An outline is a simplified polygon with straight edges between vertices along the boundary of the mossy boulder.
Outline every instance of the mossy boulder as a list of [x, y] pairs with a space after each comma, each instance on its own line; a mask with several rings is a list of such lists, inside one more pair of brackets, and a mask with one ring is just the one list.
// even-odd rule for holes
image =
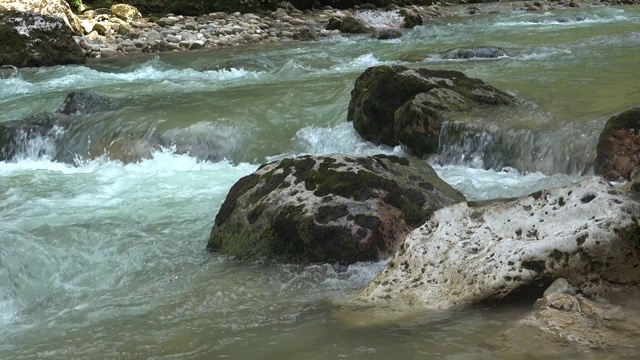
[[81, 48], [74, 40], [71, 32], [61, 18], [30, 13], [13, 11], [11, 12], [0, 13], [0, 59], [0, 66], [9, 65], [20, 67], [33, 67], [76, 64], [86, 63], [86, 59]]
[[631, 172], [636, 166], [640, 165], [640, 108], [634, 108], [610, 118], [607, 122], [599, 138], [595, 163], [595, 172], [610, 180], [629, 180]]
[[367, 140], [392, 146], [403, 144], [413, 155], [420, 156], [435, 152], [442, 123], [449, 112], [465, 111], [484, 106], [498, 106], [511, 104], [515, 100], [512, 96], [489, 85], [479, 79], [470, 78], [458, 71], [434, 70], [423, 68], [416, 69], [398, 65], [370, 67], [356, 79], [348, 109], [348, 120], [353, 122], [354, 128]]
[[464, 200], [463, 196], [439, 178], [432, 168], [423, 161], [383, 155], [356, 157], [341, 155], [325, 156], [307, 156], [285, 159], [265, 165], [252, 174], [241, 179], [232, 187], [215, 220], [207, 248], [243, 260], [254, 260], [264, 258], [296, 263], [332, 262], [349, 263], [382, 259], [391, 255], [409, 232], [421, 224], [438, 208]]

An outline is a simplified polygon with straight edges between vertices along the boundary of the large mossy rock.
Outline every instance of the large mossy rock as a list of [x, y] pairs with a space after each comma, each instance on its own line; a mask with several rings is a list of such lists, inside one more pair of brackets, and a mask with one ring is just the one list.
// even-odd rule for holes
[[599, 284], [640, 285], [640, 203], [599, 177], [592, 177], [578, 184], [564, 188], [539, 192], [511, 201], [500, 201], [474, 206], [464, 203], [449, 206], [435, 212], [425, 224], [411, 233], [381, 275], [366, 287], [356, 298], [356, 303], [373, 304], [395, 307], [399, 309], [427, 309], [448, 308], [505, 298], [518, 293], [535, 290], [559, 277], [564, 277], [581, 291], [593, 293]]
[[612, 117], [607, 122], [600, 136], [597, 147], [597, 154], [595, 164], [595, 172], [610, 180], [629, 180], [631, 172], [636, 166], [640, 165], [640, 108], [635, 108]]
[[72, 33], [61, 18], [24, 12], [6, 12], [0, 14], [0, 62], [0, 66], [9, 65], [20, 67], [33, 67], [78, 64], [86, 63], [86, 59], [81, 48], [75, 41]]
[[420, 225], [436, 210], [443, 206], [464, 200], [463, 196], [439, 178], [433, 169], [422, 161], [383, 155], [368, 157], [355, 157], [343, 155], [307, 156], [286, 159], [265, 165], [252, 174], [241, 179], [232, 187], [215, 220], [207, 248], [244, 260], [254, 260], [264, 258], [297, 263], [322, 262], [337, 262], [348, 263], [377, 260], [389, 257], [410, 231]]
[[66, 0], [0, 0], [0, 13], [13, 11], [25, 13], [30, 13], [38, 15], [46, 15], [60, 19], [71, 31], [79, 35], [83, 34], [81, 22], [79, 18], [74, 14]]
[[436, 152], [441, 126], [447, 113], [458, 111], [466, 111], [483, 106], [494, 106], [511, 104], [514, 100], [512, 96], [493, 87], [478, 79], [470, 78], [458, 71], [434, 70], [423, 68], [415, 69], [397, 65], [391, 66], [384, 65], [369, 68], [356, 79], [348, 110], [348, 120], [353, 122], [354, 127], [364, 138], [377, 144], [384, 144], [394, 146], [402, 144], [416, 156], [426, 155]]

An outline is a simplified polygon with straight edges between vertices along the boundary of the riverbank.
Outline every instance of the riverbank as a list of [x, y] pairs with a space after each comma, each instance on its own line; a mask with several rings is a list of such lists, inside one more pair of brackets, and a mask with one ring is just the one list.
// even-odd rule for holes
[[[395, 6], [384, 9], [364, 8], [348, 10], [337, 10], [329, 7], [315, 11], [294, 9], [290, 4], [264, 15], [219, 12], [197, 17], [168, 14], [162, 17], [121, 18], [113, 14], [107, 9], [88, 10], [79, 16], [85, 35], [74, 37], [88, 58], [106, 58], [172, 51], [184, 51], [235, 46], [249, 44], [294, 41], [310, 41], [341, 35], [341, 30], [328, 23], [353, 17], [365, 28], [359, 32], [383, 39], [379, 32], [391, 29], [406, 29], [437, 18], [467, 16], [493, 13], [542, 12], [562, 8], [573, 8], [605, 6], [614, 4], [606, 1], [575, 1], [537, 2], [519, 2], [476, 4], [456, 4], [446, 3], [439, 5], [400, 7]], [[401, 31], [394, 36], [403, 35]], [[638, 2], [634, 0], [627, 3]]]

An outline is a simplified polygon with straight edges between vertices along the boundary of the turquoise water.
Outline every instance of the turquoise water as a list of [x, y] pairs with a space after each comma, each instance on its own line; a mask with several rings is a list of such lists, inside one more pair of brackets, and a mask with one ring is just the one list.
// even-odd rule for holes
[[[569, 184], [588, 172], [598, 134], [608, 117], [640, 103], [638, 60], [640, 56], [640, 11], [635, 7], [603, 7], [536, 14], [524, 13], [441, 19], [407, 32], [402, 39], [381, 42], [364, 38], [338, 38], [312, 43], [294, 43], [175, 54], [43, 69], [22, 69], [20, 77], [0, 80], [0, 122], [56, 109], [70, 90], [90, 89], [117, 99], [119, 110], [77, 120], [51, 137], [30, 140], [22, 154], [0, 165], [0, 349], [3, 359], [59, 358], [64, 359], [336, 359], [440, 358], [445, 359], [598, 358], [602, 355], [551, 342], [542, 348], [495, 339], [500, 332], [508, 330], [530, 305], [424, 314], [411, 321], [359, 328], [335, 307], [375, 277], [385, 263], [359, 264], [345, 269], [323, 264], [304, 266], [268, 264], [241, 264], [203, 250], [215, 216], [231, 185], [266, 161], [301, 153], [403, 154], [403, 150], [377, 146], [361, 140], [345, 118], [353, 81], [368, 65], [391, 64], [461, 70], [522, 98], [518, 108], [460, 116], [487, 129], [487, 141], [501, 141], [517, 155], [508, 168], [495, 167], [475, 144], [446, 143], [441, 157], [431, 159], [441, 176], [473, 199], [522, 195], [535, 190]], [[500, 46], [510, 56], [491, 60], [446, 61], [440, 55], [455, 47]], [[637, 349], [606, 353], [609, 358], [638, 358]], [[149, 145], [152, 139], [163, 136], [174, 143], [163, 150]]]

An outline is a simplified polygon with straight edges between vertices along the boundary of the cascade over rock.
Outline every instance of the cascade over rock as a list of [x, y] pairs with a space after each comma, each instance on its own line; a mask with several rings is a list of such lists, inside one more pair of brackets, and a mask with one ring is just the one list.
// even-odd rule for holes
[[207, 248], [245, 260], [265, 258], [297, 263], [324, 262], [350, 263], [383, 259], [391, 255], [409, 232], [424, 222], [434, 210], [464, 200], [463, 196], [439, 178], [433, 169], [424, 161], [381, 155], [366, 157], [356, 157], [344, 155], [325, 156], [305, 156], [280, 160], [263, 166], [254, 173], [241, 179], [232, 187], [215, 220]]
[[481, 80], [467, 77], [459, 71], [433, 70], [422, 68], [415, 69], [397, 65], [390, 66], [385, 65], [368, 68], [356, 79], [348, 109], [348, 120], [353, 122], [354, 127], [364, 138], [377, 144], [384, 144], [394, 146], [402, 144], [416, 156], [428, 155], [436, 152], [441, 126], [447, 113], [470, 110], [475, 107], [506, 105], [514, 101], [513, 97], [485, 83]]
[[578, 184], [560, 189], [537, 192], [515, 200], [491, 201], [481, 205], [459, 203], [436, 211], [425, 224], [411, 233], [381, 275], [356, 296], [355, 303], [389, 306], [401, 309], [440, 309], [500, 299], [547, 284], [559, 277], [564, 277], [580, 291], [593, 293], [597, 283], [610, 283], [624, 285], [640, 285], [640, 203], [599, 177], [591, 177]]
[[86, 63], [86, 59], [81, 48], [74, 40], [71, 32], [60, 17], [24, 12], [13, 12], [0, 13], [0, 62], [0, 66], [9, 65], [20, 67], [33, 67], [76, 64]]
[[47, 15], [53, 17], [58, 18], [73, 32], [80, 35], [83, 33], [81, 22], [79, 18], [74, 14], [69, 5], [65, 0], [0, 0], [0, 13], [14, 11], [19, 12], [30, 13], [40, 15]]
[[[28, 153], [29, 141], [38, 138], [44, 141], [52, 141], [59, 137], [60, 130], [71, 124], [74, 120], [74, 115], [85, 115], [112, 110], [114, 109], [114, 105], [111, 99], [93, 92], [84, 92], [79, 91], [68, 94], [64, 101], [62, 106], [54, 113], [42, 113], [23, 119], [10, 121], [0, 122], [0, 161], [5, 161], [13, 159], [16, 154], [24, 154]], [[29, 155], [36, 156], [44, 155], [43, 153]], [[55, 143], [51, 145], [55, 148]]]
[[635, 167], [640, 165], [640, 106], [611, 117], [607, 122], [599, 138], [597, 149], [597, 155], [594, 168], [595, 172], [610, 180], [629, 180], [632, 171]]

